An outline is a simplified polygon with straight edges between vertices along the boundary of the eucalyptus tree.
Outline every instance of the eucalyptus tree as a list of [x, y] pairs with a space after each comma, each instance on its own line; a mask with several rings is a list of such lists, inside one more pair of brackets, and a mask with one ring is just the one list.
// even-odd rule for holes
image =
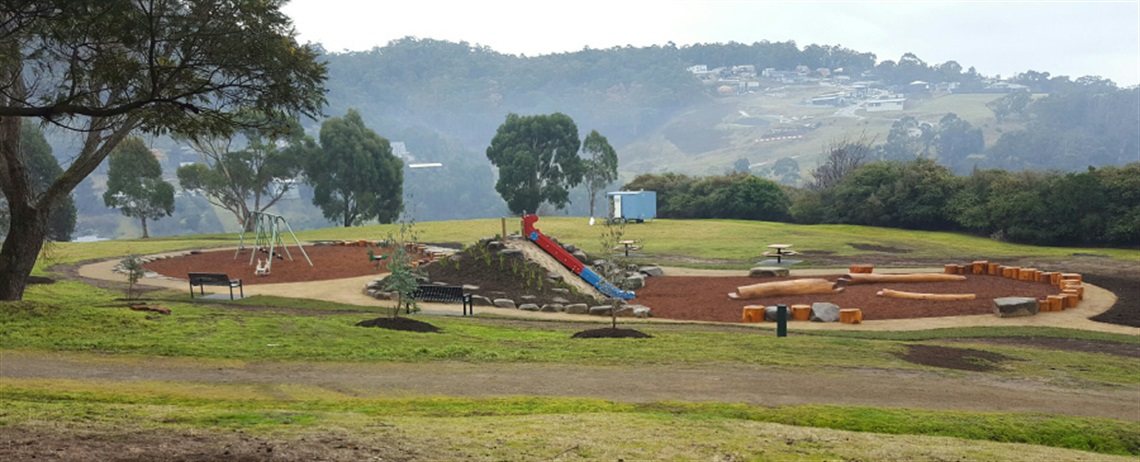
[[595, 129], [583, 140], [582, 151], [587, 157], [583, 162], [583, 172], [584, 182], [589, 198], [589, 216], [594, 217], [595, 206], [597, 193], [617, 179], [618, 158], [616, 152], [605, 137], [599, 134]]
[[[289, 18], [280, 10], [283, 0], [249, 1], [218, 0], [88, 1], [64, 0], [11, 0], [0, 2], [0, 188], [8, 201], [12, 224], [0, 250], [0, 300], [20, 300], [46, 234], [49, 215], [130, 133], [228, 133], [249, 123], [237, 116], [240, 109], [249, 108], [271, 114], [319, 115], [324, 102], [325, 65], [318, 62], [316, 48], [298, 44]], [[19, 156], [21, 122], [32, 117], [77, 132], [82, 138], [81, 148], [65, 171], [38, 195], [31, 183], [26, 162]]]
[[310, 145], [311, 152], [305, 156], [305, 174], [314, 189], [313, 203], [319, 207], [326, 218], [333, 221], [338, 221], [345, 227], [356, 225], [375, 218], [381, 223], [392, 223], [399, 217], [403, 207], [402, 197], [403, 185], [403, 162], [394, 155], [389, 141], [365, 126], [361, 117], [356, 110], [350, 108], [344, 117], [335, 117], [324, 122], [320, 131], [320, 146]]
[[541, 204], [548, 203], [561, 210], [570, 202], [568, 190], [578, 185], [583, 179], [583, 164], [578, 155], [579, 145], [577, 126], [569, 116], [559, 113], [544, 115], [522, 116], [511, 112], [497, 131], [486, 151], [487, 157], [498, 170], [498, 178], [495, 188], [507, 203], [508, 209], [513, 213], [536, 212]]
[[107, 190], [103, 195], [104, 204], [108, 207], [119, 209], [124, 216], [139, 219], [143, 238], [149, 238], [147, 221], [171, 215], [174, 210], [174, 186], [162, 179], [162, 169], [158, 160], [140, 138], [133, 137], [125, 140], [112, 151], [109, 164]]

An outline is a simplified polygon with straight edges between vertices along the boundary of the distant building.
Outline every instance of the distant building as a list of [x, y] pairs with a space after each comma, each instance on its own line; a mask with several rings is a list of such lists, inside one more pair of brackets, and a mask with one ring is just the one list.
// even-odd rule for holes
[[868, 112], [870, 112], [903, 111], [906, 99], [904, 98], [894, 98], [892, 99], [869, 100], [864, 102], [863, 107]]

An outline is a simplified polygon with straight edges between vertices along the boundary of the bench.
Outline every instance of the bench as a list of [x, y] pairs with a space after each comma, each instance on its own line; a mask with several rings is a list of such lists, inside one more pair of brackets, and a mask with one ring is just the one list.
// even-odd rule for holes
[[470, 315], [474, 314], [472, 298], [471, 294], [465, 294], [461, 286], [421, 285], [411, 294], [411, 298], [420, 301], [444, 303], [463, 303], [463, 316], [467, 316], [470, 309]]
[[204, 286], [208, 285], [213, 286], [225, 286], [229, 287], [231, 300], [234, 300], [232, 288], [236, 287], [239, 288], [239, 292], [242, 298], [244, 298], [244, 292], [241, 279], [230, 279], [226, 273], [188, 273], [191, 299], [193, 296], [193, 288], [197, 285], [200, 289], [200, 294], [204, 296]]

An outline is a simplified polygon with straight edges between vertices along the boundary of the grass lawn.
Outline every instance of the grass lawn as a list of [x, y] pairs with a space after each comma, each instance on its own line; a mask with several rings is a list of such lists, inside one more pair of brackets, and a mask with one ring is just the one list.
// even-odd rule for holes
[[[566, 457], [611, 459], [968, 460], [1063, 460], [1140, 454], [1140, 426], [1137, 422], [1031, 414], [963, 412], [847, 406], [800, 406], [776, 408], [719, 402], [659, 402], [623, 403], [592, 399], [519, 397], [506, 398], [402, 397], [397, 389], [390, 396], [363, 398], [322, 388], [291, 387], [278, 393], [258, 385], [141, 381], [109, 388], [97, 381], [0, 378], [0, 428], [37, 428], [46, 421], [59, 428], [86, 428], [100, 431], [169, 429], [209, 432], [243, 431], [289, 439], [313, 433], [344, 432], [359, 440], [390, 437], [420, 449], [423, 458], [521, 459]], [[192, 302], [182, 293], [169, 291], [150, 294], [176, 314], [167, 316], [129, 311], [118, 299], [123, 294], [64, 280], [54, 284], [29, 286], [25, 301], [0, 303], [0, 356], [5, 351], [75, 352], [126, 361], [153, 356], [233, 363], [270, 362], [541, 364], [573, 366], [760, 366], [809, 371], [837, 368], [941, 373], [951, 377], [973, 377], [964, 372], [934, 369], [906, 362], [897, 355], [913, 343], [978, 349], [1013, 357], [984, 380], [1017, 381], [1076, 391], [1140, 388], [1140, 363], [1128, 357], [987, 343], [987, 337], [1053, 337], [1125, 344], [1140, 343], [1136, 336], [1041, 328], [975, 328], [909, 332], [816, 332], [778, 339], [768, 330], [745, 332], [700, 326], [626, 323], [654, 336], [650, 339], [572, 341], [569, 334], [594, 325], [563, 322], [512, 323], [496, 319], [421, 317], [442, 328], [444, 334], [421, 334], [353, 327], [355, 322], [382, 314], [372, 309], [335, 303], [260, 296], [234, 303]], [[963, 235], [842, 226], [809, 226], [724, 220], [659, 220], [627, 226], [627, 236], [643, 240], [645, 258], [680, 256], [723, 261], [715, 266], [738, 268], [749, 264], [769, 242], [793, 243], [797, 249], [859, 255], [854, 243], [906, 249], [910, 257], [951, 262], [1008, 258], [1062, 259], [1075, 252], [1097, 253], [1115, 259], [1140, 262], [1140, 251], [1113, 249], [1047, 248], [1007, 244]], [[235, 245], [236, 234], [53, 245], [35, 270], [44, 275], [50, 265], [172, 250]], [[423, 241], [466, 243], [503, 232], [500, 220], [417, 223]], [[599, 231], [581, 218], [545, 217], [536, 224], [545, 233], [596, 251]], [[301, 240], [380, 239], [391, 226], [309, 230], [297, 234]], [[518, 220], [508, 220], [508, 233], [517, 232]]]

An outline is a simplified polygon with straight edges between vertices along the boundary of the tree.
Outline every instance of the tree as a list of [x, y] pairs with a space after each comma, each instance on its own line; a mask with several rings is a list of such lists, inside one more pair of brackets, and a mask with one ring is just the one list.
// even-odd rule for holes
[[[25, 120], [20, 131], [21, 143], [19, 148], [21, 157], [26, 163], [34, 194], [42, 195], [51, 183], [64, 172], [52, 154], [52, 150], [39, 127], [30, 120]], [[74, 198], [70, 193], [50, 213], [47, 225], [47, 239], [55, 241], [70, 241], [76, 227], [77, 210]], [[0, 236], [7, 235], [9, 214], [7, 201], [0, 196]]]
[[936, 138], [934, 143], [940, 163], [949, 167], [961, 173], [973, 166], [967, 165], [969, 155], [981, 153], [984, 149], [984, 138], [981, 129], [975, 128], [967, 121], [963, 120], [953, 113], [947, 113], [939, 122]]
[[907, 161], [921, 157], [930, 157], [932, 147], [937, 133], [931, 124], [919, 121], [912, 116], [907, 115], [893, 123], [886, 142], [882, 147], [882, 158], [892, 160]]
[[845, 137], [832, 142], [825, 148], [826, 158], [823, 163], [810, 173], [812, 177], [807, 183], [807, 188], [818, 191], [828, 189], [839, 183], [842, 179], [864, 163], [873, 146], [873, 139], [868, 139], [865, 134], [856, 139]]
[[583, 140], [582, 151], [589, 156], [583, 163], [583, 171], [584, 181], [589, 198], [589, 213], [592, 218], [594, 214], [597, 193], [617, 179], [617, 173], [618, 159], [615, 151], [610, 145], [605, 137], [599, 134], [595, 129]]
[[583, 175], [582, 163], [577, 154], [579, 145], [577, 127], [570, 117], [560, 113], [545, 115], [523, 116], [511, 113], [499, 128], [486, 151], [487, 157], [498, 170], [499, 176], [495, 188], [507, 203], [509, 211], [516, 214], [537, 211], [541, 204], [549, 203], [561, 210], [569, 202], [568, 190], [581, 182]]
[[275, 204], [293, 188], [293, 181], [301, 172], [301, 159], [298, 151], [302, 150], [304, 132], [296, 118], [287, 120], [259, 121], [265, 125], [240, 130], [240, 134], [245, 142], [244, 148], [236, 150], [232, 147], [236, 141], [234, 136], [192, 136], [187, 139], [206, 163], [181, 166], [176, 173], [182, 189], [200, 191], [210, 203], [231, 212], [246, 231], [252, 231], [252, 223], [245, 223], [251, 212], [263, 212]]
[[[266, 113], [317, 115], [324, 102], [325, 65], [318, 63], [314, 47], [297, 45], [289, 19], [280, 10], [282, 1], [182, 0], [139, 2], [122, 1], [16, 0], [0, 3], [0, 189], [9, 202], [11, 225], [0, 252], [0, 300], [22, 300], [26, 282], [41, 249], [51, 211], [59, 206], [76, 186], [93, 171], [129, 133], [227, 133], [247, 123], [235, 116], [239, 108], [253, 108]], [[82, 147], [66, 170], [40, 195], [34, 194], [27, 164], [19, 155], [20, 127], [24, 118], [37, 118], [83, 134]]]
[[1019, 90], [1008, 93], [999, 98], [985, 104], [994, 114], [999, 124], [1012, 115], [1022, 115], [1031, 101], [1031, 96], [1029, 90]]
[[393, 154], [389, 141], [365, 126], [361, 117], [355, 109], [349, 109], [344, 118], [336, 117], [323, 122], [320, 132], [320, 149], [309, 143], [310, 154], [305, 156], [305, 173], [314, 188], [313, 203], [319, 207], [327, 219], [340, 222], [345, 227], [355, 226], [372, 219], [378, 219], [380, 223], [393, 223], [402, 212], [403, 162]]
[[108, 175], [107, 191], [102, 195], [106, 206], [119, 209], [123, 215], [141, 220], [142, 238], [149, 238], [147, 220], [172, 215], [174, 208], [174, 190], [171, 184], [162, 179], [162, 169], [157, 159], [139, 138], [128, 138], [118, 145], [111, 154]]

